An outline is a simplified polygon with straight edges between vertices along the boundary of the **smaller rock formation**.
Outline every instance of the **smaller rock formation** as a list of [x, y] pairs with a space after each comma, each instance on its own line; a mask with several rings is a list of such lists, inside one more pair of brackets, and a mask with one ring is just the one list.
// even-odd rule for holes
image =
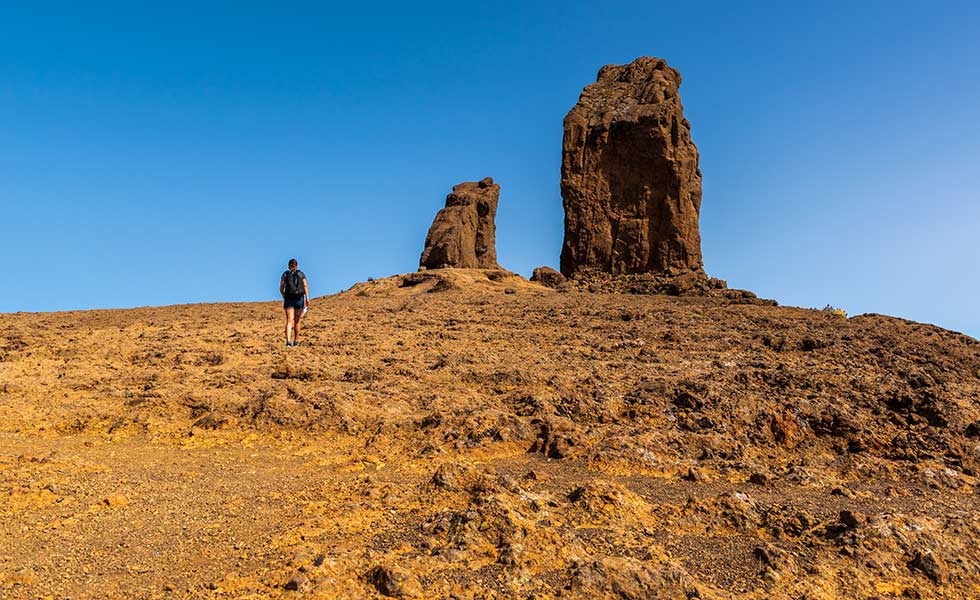
[[499, 196], [500, 187], [490, 176], [478, 182], [466, 182], [456, 185], [446, 199], [446, 206], [438, 212], [429, 230], [420, 260], [420, 268], [472, 268], [499, 269], [495, 248], [495, 217]]
[[561, 284], [565, 283], [566, 279], [561, 273], [550, 267], [543, 266], [534, 269], [530, 281], [539, 283], [544, 286], [557, 289]]

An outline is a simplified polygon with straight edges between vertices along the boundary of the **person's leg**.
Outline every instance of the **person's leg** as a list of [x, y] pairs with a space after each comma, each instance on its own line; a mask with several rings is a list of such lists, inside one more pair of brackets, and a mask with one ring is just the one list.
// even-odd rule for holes
[[295, 309], [293, 308], [284, 308], [285, 312], [286, 320], [285, 327], [286, 343], [288, 344], [292, 342], [291, 336], [293, 328]]
[[299, 309], [294, 310], [293, 333], [293, 339], [294, 343], [298, 342], [300, 331], [300, 325], [302, 317], [302, 311]]

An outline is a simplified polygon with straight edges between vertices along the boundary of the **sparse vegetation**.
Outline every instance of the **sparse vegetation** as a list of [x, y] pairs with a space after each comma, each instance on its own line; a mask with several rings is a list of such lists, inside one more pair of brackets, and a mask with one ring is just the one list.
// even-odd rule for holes
[[824, 312], [843, 318], [847, 318], [847, 313], [843, 309], [835, 307], [829, 304], [828, 304], [821, 310]]

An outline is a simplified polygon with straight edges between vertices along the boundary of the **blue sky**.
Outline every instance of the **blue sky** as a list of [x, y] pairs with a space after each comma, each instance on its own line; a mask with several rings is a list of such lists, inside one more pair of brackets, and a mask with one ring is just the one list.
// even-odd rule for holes
[[3, 2], [0, 17], [0, 311], [119, 307], [209, 301], [274, 299], [285, 260], [298, 257], [316, 295], [332, 293], [364, 279], [415, 270], [428, 225], [454, 183], [493, 176], [502, 186], [498, 220], [498, 255], [503, 266], [527, 275], [537, 265], [557, 265], [563, 231], [559, 176], [562, 118], [603, 64], [627, 62], [640, 55], [661, 56], [684, 74], [681, 93], [704, 170], [703, 247], [708, 273], [788, 305], [844, 307], [849, 313], [878, 312], [935, 323], [980, 337], [978, 257], [980, 250], [980, 6], [972, 2], [670, 3], [640, 2], [348, 3], [173, 2], [161, 3]]

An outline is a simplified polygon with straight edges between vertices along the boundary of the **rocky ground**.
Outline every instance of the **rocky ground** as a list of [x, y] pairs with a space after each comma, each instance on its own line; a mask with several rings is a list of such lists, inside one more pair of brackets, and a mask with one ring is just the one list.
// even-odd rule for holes
[[301, 348], [283, 348], [277, 303], [194, 305], [128, 310], [0, 315], [0, 595], [5, 598], [304, 598], [420, 597], [425, 598], [980, 598], [980, 524], [975, 521], [980, 452], [980, 342], [937, 327], [876, 315], [849, 318], [823, 311], [770, 306], [736, 293], [686, 297], [551, 290], [502, 272], [458, 270], [416, 274], [360, 284], [346, 293], [315, 300]]

